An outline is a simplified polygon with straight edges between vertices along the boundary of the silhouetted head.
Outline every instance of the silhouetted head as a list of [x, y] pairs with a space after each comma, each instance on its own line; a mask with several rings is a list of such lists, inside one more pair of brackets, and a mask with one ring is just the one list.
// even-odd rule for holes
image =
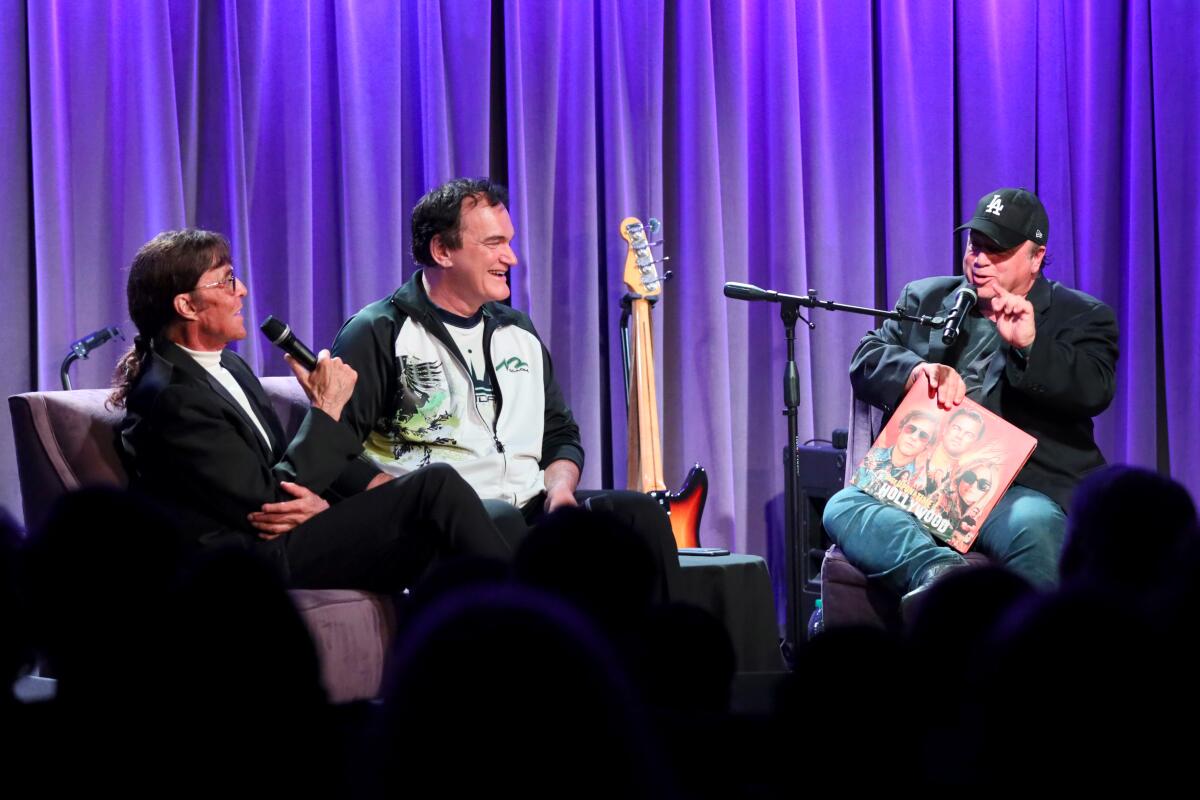
[[918, 608], [909, 631], [910, 640], [925, 662], [941, 669], [957, 670], [964, 674], [995, 627], [1009, 610], [1034, 591], [1028, 581], [1003, 567], [989, 565], [953, 570], [930, 587]]
[[514, 564], [514, 573], [518, 581], [564, 597], [588, 614], [609, 634], [620, 636], [621, 632], [642, 623], [651, 605], [655, 582], [655, 564], [646, 542], [612, 513], [574, 507], [560, 509], [542, 519], [519, 547]]
[[723, 624], [709, 612], [696, 606], [680, 603], [671, 603], [654, 608], [650, 613], [642, 643], [639, 681], [643, 688], [647, 702], [656, 707], [699, 712], [724, 713], [729, 710], [730, 692], [736, 668], [736, 656], [729, 634]]
[[33, 533], [29, 542], [26, 575], [34, 632], [59, 683], [59, 696], [66, 697], [85, 685], [91, 690], [111, 695], [111, 686], [103, 685], [134, 663], [149, 671], [160, 655], [155, 638], [172, 623], [171, 601], [185, 549], [169, 514], [147, 499], [123, 490], [92, 488], [65, 495], [56, 504], [41, 529]]
[[11, 690], [13, 683], [22, 671], [32, 666], [33, 658], [28, 619], [20, 589], [22, 549], [22, 537], [18, 526], [6, 509], [0, 508], [0, 683], [0, 705], [12, 699]]
[[[968, 678], [980, 707], [975, 730], [965, 734], [981, 785], [1010, 788], [1027, 785], [1029, 780], [1084, 787], [1144, 778], [1146, 763], [1160, 764], [1159, 756], [1170, 744], [1172, 723], [1193, 682], [1163, 657], [1162, 641], [1135, 607], [1120, 598], [1089, 589], [1067, 587], [1049, 595], [1032, 595], [1017, 605], [1000, 624]], [[1160, 766], [1171, 767], [1165, 756]]]
[[1161, 584], [1169, 574], [1179, 569], [1187, 553], [1196, 547], [1196, 509], [1188, 491], [1176, 481], [1145, 469], [1123, 465], [1112, 465], [1090, 475], [1078, 487], [1073, 499], [1060, 565], [1063, 581], [1084, 581], [1105, 587], [1141, 591]]
[[[776, 738], [784, 754], [798, 752], [812, 742], [815, 730], [822, 741], [847, 743], [822, 749], [821, 768], [804, 777], [794, 773], [784, 796], [794, 796], [801, 786], [814, 784], [823, 789], [844, 788], [845, 776], [851, 776], [855, 786], [875, 790], [907, 784], [919, 766], [907, 738], [902, 745], [896, 737], [915, 737], [914, 728], [924, 721], [916, 715], [920, 701], [927, 695], [912, 688], [925, 682], [916, 672], [910, 652], [901, 639], [886, 630], [863, 627], [833, 627], [802, 643], [796, 652], [794, 673], [779, 693], [780, 709]], [[864, 766], [865, 753], [869, 753], [870, 768]], [[939, 704], [939, 714], [951, 702]]]
[[424, 611], [397, 647], [386, 701], [381, 744], [382, 790], [388, 796], [436, 789], [437, 795], [568, 796], [584, 787], [594, 796], [649, 796], [658, 791], [652, 758], [622, 665], [590, 622], [569, 605], [550, 595], [525, 587], [509, 585], [469, 589], [445, 598]]
[[471, 590], [506, 584], [511, 578], [511, 568], [509, 564], [493, 559], [478, 557], [458, 557], [435, 562], [408, 593], [397, 597], [397, 625], [400, 636], [428, 608], [445, 599]]

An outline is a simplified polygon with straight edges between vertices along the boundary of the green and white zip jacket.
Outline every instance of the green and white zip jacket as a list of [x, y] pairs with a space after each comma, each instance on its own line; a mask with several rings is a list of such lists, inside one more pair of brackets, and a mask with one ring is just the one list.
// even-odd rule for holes
[[[382, 471], [399, 476], [431, 463], [444, 462], [454, 467], [483, 499], [502, 499], [520, 507], [544, 490], [543, 469], [554, 460], [567, 459], [582, 467], [584, 458], [578, 428], [554, 378], [551, 358], [527, 315], [500, 303], [485, 303], [483, 344], [489, 379], [494, 391], [494, 410], [479, 407], [468, 365], [427, 297], [419, 270], [395, 293], [363, 308], [342, 327], [331, 350], [356, 370], [358, 377], [353, 396], [341, 417], [364, 443], [365, 455]], [[362, 490], [373, 473], [366, 471], [352, 478], [342, 477], [354, 489]]]

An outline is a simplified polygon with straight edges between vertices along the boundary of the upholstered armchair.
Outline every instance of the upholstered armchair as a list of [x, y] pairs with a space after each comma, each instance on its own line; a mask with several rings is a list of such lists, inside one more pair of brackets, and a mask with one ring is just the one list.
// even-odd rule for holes
[[[107, 390], [85, 390], [32, 392], [9, 397], [26, 528], [34, 529], [44, 521], [55, 500], [63, 494], [85, 486], [126, 486], [128, 479], [115, 449], [115, 427], [124, 412], [106, 408]], [[395, 627], [394, 607], [388, 598], [356, 590], [295, 590], [290, 593], [316, 644], [325, 686], [332, 703], [375, 697], [379, 690], [386, 656]], [[262, 383], [290, 437], [296, 431], [307, 408], [307, 400], [292, 377], [263, 378]]]

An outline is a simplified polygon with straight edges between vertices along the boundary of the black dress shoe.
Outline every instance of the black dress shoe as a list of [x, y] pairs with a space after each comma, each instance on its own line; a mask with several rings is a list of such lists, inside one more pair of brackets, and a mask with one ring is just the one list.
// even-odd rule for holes
[[916, 586], [901, 597], [900, 602], [900, 611], [901, 617], [905, 624], [909, 623], [925, 592], [937, 581], [948, 572], [966, 566], [966, 562], [950, 561], [942, 561], [933, 564], [924, 570], [917, 580]]

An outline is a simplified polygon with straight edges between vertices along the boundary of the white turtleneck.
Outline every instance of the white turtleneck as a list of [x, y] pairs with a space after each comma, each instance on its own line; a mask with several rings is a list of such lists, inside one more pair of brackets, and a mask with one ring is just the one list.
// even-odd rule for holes
[[177, 344], [181, 349], [190, 356], [222, 385], [243, 409], [254, 424], [269, 449], [271, 445], [270, 439], [258, 416], [241, 386], [227, 369], [221, 365], [220, 360], [223, 351], [195, 351]]

